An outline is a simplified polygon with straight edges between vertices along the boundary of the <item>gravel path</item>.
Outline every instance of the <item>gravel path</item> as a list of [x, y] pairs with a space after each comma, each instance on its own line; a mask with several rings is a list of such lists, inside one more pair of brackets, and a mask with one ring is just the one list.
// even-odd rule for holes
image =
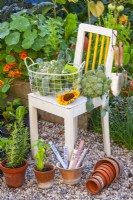
[[[81, 138], [85, 140], [85, 147], [91, 144], [89, 152], [86, 157], [84, 161], [84, 165], [85, 165], [81, 181], [78, 185], [74, 186], [68, 186], [62, 183], [62, 180], [58, 170], [56, 170], [55, 181], [53, 188], [45, 190], [38, 189], [35, 178], [32, 168], [33, 166], [29, 166], [26, 174], [25, 181], [24, 185], [20, 188], [16, 189], [9, 189], [6, 185], [3, 176], [0, 180], [0, 200], [95, 200], [99, 199], [106, 200], [133, 200], [133, 151], [130, 151], [123, 147], [117, 145], [111, 142], [112, 151], [112, 155], [116, 157], [122, 161], [124, 167], [122, 175], [113, 183], [107, 188], [102, 191], [97, 195], [91, 195], [87, 193], [85, 186], [85, 181], [92, 171], [93, 167], [97, 160], [98, 160], [104, 156], [103, 147], [102, 137], [101, 135], [83, 130], [79, 129], [79, 137], [78, 142]], [[39, 122], [40, 137], [44, 139], [47, 142], [52, 140], [61, 154], [63, 153], [64, 139], [64, 128], [62, 125], [55, 123], [47, 122]], [[48, 152], [49, 161], [55, 164], [57, 163], [57, 159], [52, 151]], [[30, 154], [28, 159], [31, 160]]]

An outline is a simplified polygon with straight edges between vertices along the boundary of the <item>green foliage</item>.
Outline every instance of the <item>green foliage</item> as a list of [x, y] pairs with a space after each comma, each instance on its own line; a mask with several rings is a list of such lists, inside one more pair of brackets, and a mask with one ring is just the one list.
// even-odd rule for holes
[[112, 99], [110, 106], [111, 107], [110, 118], [110, 123], [111, 135], [114, 141], [120, 144], [124, 145], [129, 149], [133, 149], [133, 112], [133, 97], [125, 98], [125, 99], [120, 97]]
[[98, 69], [96, 70], [91, 70], [84, 74], [81, 81], [82, 93], [83, 95], [88, 97], [93, 98], [100, 96], [101, 96], [109, 91], [111, 85], [111, 81], [108, 77], [107, 79], [104, 71], [104, 69]]
[[24, 127], [23, 122], [22, 122], [19, 124], [18, 122], [14, 122], [10, 127], [11, 135], [9, 144], [6, 147], [6, 166], [10, 168], [17, 168], [22, 166], [25, 158], [28, 151], [29, 147], [28, 127]]
[[35, 156], [36, 166], [39, 171], [42, 171], [44, 169], [45, 165], [45, 164], [48, 160], [46, 153], [46, 150], [50, 150], [50, 149], [49, 145], [45, 143], [43, 139], [38, 139], [40, 140], [35, 141], [34, 147], [37, 147], [38, 150], [36, 155]]

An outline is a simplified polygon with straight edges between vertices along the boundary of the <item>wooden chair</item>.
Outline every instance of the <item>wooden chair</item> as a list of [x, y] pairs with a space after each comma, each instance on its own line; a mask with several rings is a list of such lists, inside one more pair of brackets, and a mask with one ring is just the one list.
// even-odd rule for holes
[[[39, 109], [64, 118], [65, 140], [65, 145], [68, 146], [69, 156], [70, 157], [74, 148], [75, 143], [77, 138], [77, 131], [78, 123], [77, 125], [78, 116], [86, 112], [87, 112], [86, 107], [87, 97], [81, 96], [74, 101], [70, 104], [65, 106], [60, 105], [56, 102], [56, 98], [52, 96], [40, 96], [33, 93], [28, 94], [29, 102], [30, 125], [30, 129], [31, 145], [34, 141], [38, 139], [38, 128], [37, 109]], [[104, 64], [106, 68], [106, 73], [107, 77], [111, 77], [111, 73], [113, 58], [113, 45], [115, 45], [116, 39], [116, 30], [114, 35], [112, 31], [113, 30], [97, 26], [81, 23], [79, 26], [76, 47], [75, 54], [74, 63], [79, 66], [82, 62], [83, 57], [84, 39], [86, 34], [89, 34], [89, 42], [88, 49], [86, 55], [86, 61], [85, 72], [91, 68], [88, 64], [92, 63], [92, 68], [93, 70], [97, 65]], [[111, 153], [110, 147], [109, 124], [109, 115], [107, 111], [106, 114], [102, 119], [103, 138], [104, 144], [104, 150], [106, 155], [109, 156]], [[93, 98], [94, 108], [99, 107], [104, 107], [106, 99], [106, 94], [101, 97]], [[32, 155], [34, 156], [36, 152], [36, 147], [32, 151]]]

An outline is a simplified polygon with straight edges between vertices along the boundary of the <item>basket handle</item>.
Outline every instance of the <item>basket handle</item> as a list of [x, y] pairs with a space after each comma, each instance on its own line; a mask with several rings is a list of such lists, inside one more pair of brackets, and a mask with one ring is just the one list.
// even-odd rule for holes
[[29, 67], [27, 63], [27, 59], [28, 59], [33, 63], [31, 64], [35, 64], [33, 60], [29, 57], [26, 57], [24, 60], [24, 62], [28, 70], [28, 66]]
[[85, 65], [85, 61], [84, 61], [80, 64], [79, 69], [80, 70], [82, 70], [83, 69]]

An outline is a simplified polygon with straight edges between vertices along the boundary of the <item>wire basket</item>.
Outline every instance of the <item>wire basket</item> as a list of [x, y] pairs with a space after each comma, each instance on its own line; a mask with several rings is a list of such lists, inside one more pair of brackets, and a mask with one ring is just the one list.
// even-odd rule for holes
[[[78, 70], [76, 72], [67, 74], [58, 74], [48, 73], [48, 71], [46, 68], [46, 72], [40, 72], [40, 67], [45, 67], [45, 66], [46, 63], [44, 61], [43, 66], [38, 63], [34, 63], [34, 62], [31, 58], [27, 57], [24, 61], [26, 66], [28, 70], [30, 85], [30, 87], [32, 92], [36, 92], [43, 96], [50, 95], [55, 95], [59, 93], [61, 93], [65, 91], [69, 91], [73, 89], [79, 89], [79, 83], [81, 79], [83, 70], [85, 63], [84, 61], [79, 67], [73, 64], [73, 66], [77, 67]], [[29, 59], [32, 63], [32, 64], [28, 66], [27, 63], [27, 59]]]

